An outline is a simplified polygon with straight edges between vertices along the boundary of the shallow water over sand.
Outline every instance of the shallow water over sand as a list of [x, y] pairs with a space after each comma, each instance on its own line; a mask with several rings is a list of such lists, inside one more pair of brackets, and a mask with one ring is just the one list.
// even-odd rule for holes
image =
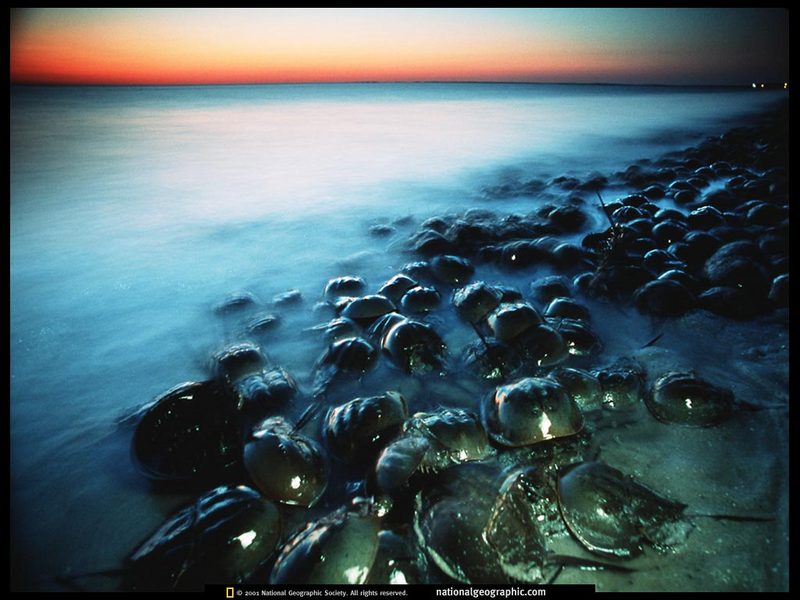
[[[268, 353], [306, 385], [324, 343], [304, 329], [327, 318], [312, 309], [329, 277], [347, 274], [363, 276], [372, 292], [413, 257], [401, 251], [401, 243], [428, 216], [475, 207], [501, 212], [531, 211], [541, 199], [536, 194], [499, 199], [484, 195], [483, 188], [521, 180], [621, 170], [636, 160], [690, 144], [777, 99], [778, 93], [579, 86], [360, 85], [356, 86], [258, 86], [207, 88], [112, 88], [14, 89], [11, 104], [11, 409], [12, 582], [20, 589], [56, 589], [54, 575], [112, 567], [191, 494], [155, 493], [133, 467], [128, 454], [129, 432], [119, 431], [114, 420], [181, 381], [206, 378], [209, 354], [240, 336], [242, 321], [215, 316], [211, 308], [232, 292], [246, 290], [259, 297], [263, 309], [280, 313], [283, 323], [262, 341]], [[680, 551], [631, 576], [566, 571], [562, 581], [596, 581], [604, 589], [785, 589], [787, 582], [788, 443], [785, 415], [767, 411], [736, 417], [726, 429], [679, 431], [645, 418], [621, 432], [607, 432], [602, 457], [691, 505], [716, 510], [763, 510], [764, 501], [782, 516], [773, 524], [703, 523]], [[658, 372], [668, 352], [731, 388], [744, 399], [771, 396], [788, 401], [788, 334], [780, 322], [731, 323], [715, 316], [688, 316], [670, 323], [658, 350], [641, 351], [643, 362]], [[608, 359], [632, 353], [664, 328], [635, 313], [599, 302], [590, 304]], [[418, 402], [414, 410], [436, 403], [434, 391], [385, 369], [374, 373], [356, 393], [363, 395], [395, 386]], [[485, 265], [474, 278], [507, 282], [525, 291], [537, 271], [511, 275]], [[446, 313], [439, 324], [451, 349], [472, 340], [471, 332]], [[304, 295], [300, 306], [273, 309], [271, 297], [294, 287]], [[605, 227], [600, 210], [591, 210], [592, 229]], [[368, 230], [373, 224], [389, 225], [388, 235], [378, 237]], [[731, 448], [741, 449], [742, 459], [729, 471]]]

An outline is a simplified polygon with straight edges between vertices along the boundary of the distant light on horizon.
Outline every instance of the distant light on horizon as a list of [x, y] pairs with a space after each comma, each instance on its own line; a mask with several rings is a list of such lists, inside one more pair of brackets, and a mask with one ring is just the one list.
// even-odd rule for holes
[[716, 85], [740, 85], [761, 76], [767, 81], [784, 81], [788, 72], [788, 12], [781, 9], [680, 8], [668, 9], [239, 9], [11, 9], [10, 69], [12, 83], [95, 84], [203, 84], [377, 81], [480, 81]]

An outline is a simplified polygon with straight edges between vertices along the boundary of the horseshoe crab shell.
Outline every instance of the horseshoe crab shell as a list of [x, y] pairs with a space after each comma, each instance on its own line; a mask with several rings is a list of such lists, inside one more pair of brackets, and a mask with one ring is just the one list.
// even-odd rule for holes
[[377, 357], [377, 351], [369, 342], [360, 337], [349, 337], [333, 342], [317, 362], [315, 366], [314, 385], [315, 395], [323, 394], [334, 379], [343, 374], [348, 374], [360, 377], [373, 366]]
[[560, 334], [564, 341], [569, 354], [575, 356], [586, 356], [599, 353], [602, 349], [602, 343], [592, 329], [583, 321], [565, 318], [553, 318], [549, 317], [545, 319]]
[[588, 308], [569, 297], [556, 297], [549, 303], [544, 312], [544, 317], [558, 317], [588, 321], [590, 320], [591, 316]]
[[246, 331], [253, 336], [260, 336], [272, 331], [281, 324], [281, 318], [275, 315], [266, 313], [262, 313], [249, 320], [246, 327]]
[[598, 380], [587, 371], [579, 369], [562, 367], [558, 367], [549, 373], [548, 377], [555, 380], [565, 388], [582, 411], [588, 411], [598, 409], [602, 407], [602, 389]]
[[257, 431], [253, 433], [244, 448], [244, 465], [252, 480], [265, 497], [288, 505], [311, 506], [324, 494], [328, 480], [328, 471], [322, 451], [316, 442], [295, 432], [282, 417], [273, 417], [266, 420]]
[[404, 311], [416, 313], [426, 313], [434, 310], [441, 304], [441, 295], [434, 287], [421, 286], [417, 286], [408, 290], [401, 298], [400, 305]]
[[485, 459], [493, 454], [486, 432], [477, 415], [469, 410], [457, 408], [445, 408], [432, 413], [417, 413], [408, 420], [404, 427], [405, 432], [420, 433], [432, 442], [422, 468], [435, 470], [454, 464]]
[[388, 331], [397, 324], [403, 321], [407, 320], [407, 318], [401, 314], [396, 312], [391, 312], [379, 318], [368, 328], [367, 333], [368, 338], [376, 343], [376, 345], [380, 345], [383, 338]]
[[719, 424], [731, 416], [733, 409], [734, 396], [732, 392], [709, 383], [697, 377], [692, 373], [671, 372], [664, 375], [655, 382], [650, 393], [645, 396], [645, 405], [658, 420], [668, 423], [675, 423], [692, 427], [706, 427]]
[[556, 329], [548, 324], [543, 323], [529, 328], [516, 337], [511, 343], [525, 361], [532, 364], [536, 367], [548, 367], [561, 363], [569, 357], [569, 348], [565, 339]]
[[389, 355], [395, 365], [407, 373], [414, 374], [426, 371], [440, 369], [443, 364], [444, 355], [446, 351], [446, 345], [432, 327], [422, 322], [408, 319], [399, 322], [386, 332], [382, 340], [382, 350]]
[[363, 584], [368, 578], [377, 554], [381, 512], [370, 503], [364, 503], [352, 508], [344, 507], [308, 525], [289, 539], [276, 561], [270, 577], [270, 584]]
[[325, 339], [329, 342], [334, 342], [345, 338], [358, 336], [361, 329], [359, 325], [351, 319], [343, 317], [337, 317], [328, 322], [311, 327], [308, 331], [322, 332]]
[[570, 531], [588, 550], [601, 555], [628, 558], [636, 556], [643, 551], [643, 544], [647, 543], [661, 549], [677, 544], [688, 535], [692, 524], [682, 518], [686, 505], [670, 501], [660, 496], [631, 477], [603, 463], [595, 461], [575, 464], [560, 471], [557, 485], [559, 506], [563, 517]]
[[378, 291], [379, 294], [388, 298], [393, 302], [398, 303], [404, 294], [409, 290], [419, 285], [417, 281], [404, 274], [397, 274], [388, 280]]
[[328, 411], [323, 427], [323, 436], [332, 453], [346, 461], [368, 461], [392, 437], [398, 432], [408, 415], [406, 400], [397, 392], [389, 391], [382, 395], [365, 398], [357, 398]]
[[536, 309], [525, 303], [520, 302], [516, 303], [502, 303], [487, 317], [487, 324], [494, 337], [502, 341], [510, 341], [530, 328], [543, 323], [543, 319]]
[[461, 318], [470, 323], [476, 324], [482, 320], [489, 313], [500, 305], [502, 297], [502, 293], [494, 287], [482, 282], [476, 282], [456, 290], [453, 294], [452, 302]]
[[478, 340], [468, 344], [463, 353], [463, 360], [470, 373], [482, 378], [495, 382], [500, 382], [508, 379], [523, 366], [522, 359], [514, 348], [508, 344], [492, 338], [484, 338], [484, 340]]
[[483, 537], [488, 518], [489, 507], [472, 502], [468, 503], [456, 498], [447, 498], [435, 504], [423, 513], [416, 528], [420, 539], [420, 545], [424, 547], [432, 560], [447, 576], [464, 583], [508, 583], [512, 581], [502, 570], [492, 549]]
[[291, 402], [298, 392], [297, 384], [291, 375], [284, 368], [276, 367], [245, 378], [238, 382], [234, 387], [239, 399], [237, 408], [243, 415], [264, 417], [270, 412], [279, 408], [285, 404]]
[[446, 255], [442, 255], [434, 258], [430, 261], [431, 270], [434, 276], [442, 282], [454, 285], [462, 285], [470, 279], [474, 273], [475, 269], [471, 262], [467, 259], [458, 256]]
[[324, 292], [324, 296], [327, 300], [332, 301], [344, 296], [352, 296], [361, 292], [365, 288], [365, 283], [363, 279], [359, 277], [347, 276], [342, 276], [330, 280], [326, 285]]
[[257, 306], [259, 302], [257, 298], [250, 292], [244, 291], [230, 294], [221, 302], [213, 307], [214, 312], [219, 315], [226, 315], [239, 312], [243, 312], [247, 309]]
[[376, 481], [380, 490], [388, 493], [403, 485], [416, 472], [437, 472], [452, 466], [473, 461], [480, 461], [493, 455], [496, 451], [490, 446], [487, 434], [476, 415], [469, 410], [454, 408], [449, 408], [430, 413], [417, 413], [405, 422], [403, 433], [384, 448], [378, 459], [375, 470]]
[[632, 360], [622, 359], [615, 364], [593, 372], [600, 383], [603, 391], [603, 403], [606, 408], [615, 409], [627, 409], [637, 406], [643, 395], [645, 374], [642, 368]]
[[349, 372], [362, 373], [369, 367], [376, 357], [376, 351], [367, 341], [359, 337], [345, 338], [331, 344], [319, 362], [324, 365], [334, 365], [339, 371]]
[[448, 472], [449, 476], [438, 482], [429, 490], [424, 490], [417, 495], [414, 525], [420, 547], [424, 548], [429, 557], [447, 576], [464, 583], [512, 583], [521, 581], [540, 584], [546, 555], [543, 537], [525, 504], [524, 499], [517, 492], [514, 481], [502, 484], [498, 492], [497, 477], [493, 470], [480, 465], [470, 465]]
[[339, 315], [355, 321], [358, 323], [370, 323], [376, 319], [388, 313], [395, 312], [396, 308], [393, 302], [385, 297], [380, 295], [374, 294], [355, 299], [346, 305]]
[[266, 364], [266, 358], [257, 345], [249, 342], [232, 345], [215, 354], [212, 360], [212, 368], [215, 377], [222, 379], [230, 383], [235, 382], [248, 375], [259, 372]]
[[[556, 492], [550, 473], [556, 468], [551, 462], [547, 467], [533, 466], [518, 467], [509, 471], [501, 486], [499, 499], [506, 503], [511, 502], [510, 508], [525, 513], [536, 522], [536, 529], [546, 538], [566, 533], [566, 529], [558, 507]], [[503, 505], [498, 503], [498, 508]]]
[[202, 590], [206, 582], [246, 583], [260, 565], [267, 560], [276, 548], [282, 529], [280, 513], [274, 504], [264, 499], [255, 491], [245, 486], [222, 486], [204, 494], [194, 503], [180, 510], [135, 550], [127, 560], [135, 580], [130, 582], [134, 590]]
[[502, 445], [514, 447], [531, 445], [548, 440], [569, 436], [578, 433], [583, 427], [583, 417], [578, 406], [563, 386], [551, 379], [531, 377], [498, 387], [495, 392], [488, 395], [482, 405], [482, 416], [483, 422], [492, 440]]
[[377, 461], [375, 471], [375, 480], [379, 489], [385, 493], [390, 493], [404, 484], [418, 470], [430, 448], [431, 443], [425, 436], [410, 435], [408, 436], [401, 436], [393, 441], [383, 449]]
[[215, 380], [202, 382], [187, 382], [174, 387], [155, 400], [145, 411], [134, 432], [131, 445], [131, 451], [134, 462], [145, 476], [152, 479], [176, 481], [198, 479], [217, 475], [241, 460], [241, 441], [236, 406], [236, 398], [227, 387]]

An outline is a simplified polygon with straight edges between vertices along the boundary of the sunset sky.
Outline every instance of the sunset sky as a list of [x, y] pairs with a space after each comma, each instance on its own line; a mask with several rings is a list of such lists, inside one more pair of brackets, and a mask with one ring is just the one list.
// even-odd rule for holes
[[513, 81], [739, 85], [757, 81], [788, 81], [788, 12], [781, 9], [686, 9], [14, 9], [11, 14], [11, 80], [16, 83], [99, 84], [165, 84], [363, 81]]

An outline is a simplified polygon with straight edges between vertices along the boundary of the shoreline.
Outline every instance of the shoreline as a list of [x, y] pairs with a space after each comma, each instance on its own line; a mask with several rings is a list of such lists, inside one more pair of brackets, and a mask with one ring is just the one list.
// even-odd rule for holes
[[[689, 348], [681, 346], [682, 339], [671, 331], [671, 324], [680, 323], [679, 329], [688, 341], [700, 331], [713, 336], [715, 329], [724, 329], [727, 336], [737, 344], [737, 365], [744, 360], [746, 366], [737, 366], [733, 379], [738, 395], [747, 397], [749, 401], [759, 402], [759, 398], [748, 398], [754, 388], [748, 383], [748, 377], [761, 382], [760, 376], [752, 375], [748, 369], [768, 359], [780, 364], [785, 361], [788, 375], [788, 308], [778, 308], [770, 315], [762, 316], [758, 310], [756, 316], [730, 322], [726, 317], [692, 309], [673, 322], [674, 317], [659, 315], [654, 319], [637, 311], [631, 298], [644, 283], [636, 279], [640, 274], [619, 280], [612, 279], [604, 289], [613, 292], [619, 287], [621, 295], [601, 293], [596, 296], [585, 296], [572, 281], [573, 277], [598, 268], [595, 249], [582, 246], [582, 240], [595, 231], [589, 225], [595, 217], [606, 219], [602, 212], [597, 212], [596, 190], [601, 192], [610, 215], [620, 211], [615, 219], [622, 223], [623, 215], [629, 213], [624, 223], [638, 234], [631, 240], [631, 246], [624, 245], [623, 251], [616, 250], [611, 266], [624, 267], [644, 262], [645, 243], [634, 241], [642, 238], [637, 227], [645, 228], [645, 224], [634, 222], [641, 219], [654, 221], [650, 226], [651, 234], [655, 222], [655, 214], [630, 218], [636, 213], [627, 209], [647, 210], [643, 206], [649, 202], [662, 209], [679, 208], [685, 215], [685, 234], [691, 231], [687, 214], [700, 207], [708, 195], [705, 188], [698, 190], [695, 198], [684, 203], [677, 201], [678, 193], [692, 189], [677, 187], [670, 189], [669, 185], [674, 180], [687, 181], [695, 171], [715, 162], [724, 161], [717, 152], [748, 153], [741, 149], [749, 146], [748, 137], [764, 135], [751, 127], [745, 131], [719, 136], [718, 142], [692, 151], [679, 151], [676, 156], [668, 156], [646, 162], [638, 161], [629, 167], [639, 167], [601, 176], [606, 178], [605, 183], [597, 176], [580, 179], [542, 182], [543, 186], [537, 193], [549, 191], [564, 198], [580, 192], [582, 200], [549, 207], [540, 207], [527, 214], [520, 214], [515, 217], [490, 215], [492, 206], [483, 205], [481, 209], [472, 209], [460, 214], [446, 215], [426, 221], [411, 238], [411, 253], [405, 255], [409, 262], [445, 254], [454, 254], [471, 260], [476, 268], [475, 280], [502, 274], [501, 283], [511, 280], [518, 282], [519, 292], [539, 310], [543, 310], [544, 305], [533, 299], [531, 284], [545, 272], [556, 275], [560, 270], [569, 275], [567, 285], [574, 298], [589, 307], [594, 317], [595, 331], [606, 347], [603, 355], [564, 363], [570, 366], [576, 365], [587, 368], [601, 368], [614, 357], [633, 353], [646, 364], [649, 379], [658, 374], [652, 369], [666, 369], [676, 361], [675, 349], [689, 352]], [[724, 219], [733, 219], [738, 225], [724, 233], [727, 241], [737, 241], [745, 231], [749, 237], [772, 235], [776, 238], [770, 247], [776, 260], [766, 263], [763, 255], [755, 262], [770, 275], [785, 267], [788, 271], [788, 211], [784, 220], [778, 219], [788, 202], [788, 173], [774, 172], [764, 178], [767, 156], [757, 169], [752, 166], [729, 164], [730, 174], [722, 176], [715, 172], [715, 177], [710, 177], [714, 193], [719, 192], [713, 199]], [[659, 452], [656, 447], [640, 453], [648, 459], [637, 466], [635, 446], [615, 445], [614, 436], [609, 434], [597, 435], [611, 446], [606, 449], [608, 461], [619, 461], [616, 466], [626, 465], [638, 476], [650, 476], [655, 478], [646, 482], [663, 490], [665, 486], [681, 500], [689, 501], [694, 499], [688, 492], [699, 492], [696, 487], [671, 483], [672, 479], [681, 477], [681, 470], [692, 465], [692, 452], [704, 452], [702, 470], [706, 473], [713, 473], [715, 460], [724, 458], [716, 451], [704, 450], [709, 438], [702, 435], [707, 432], [726, 452], [738, 442], [722, 429], [714, 430], [691, 430], [692, 445], [688, 444], [679, 455], [680, 460], [665, 470], [663, 479], [654, 476], [659, 467]], [[770, 417], [766, 420], [754, 422], [771, 424], [774, 435], [770, 436], [764, 427], [759, 434], [749, 439], [759, 442], [764, 448], [749, 464], [749, 472], [755, 473], [759, 464], [766, 464], [769, 458], [767, 450], [779, 452], [782, 444], [788, 441], [787, 423]], [[640, 443], [651, 441], [653, 431], [660, 431], [666, 449], [682, 442], [681, 430], [666, 428], [645, 420], [650, 416], [644, 413], [639, 416], [645, 421], [618, 433], [622, 438], [626, 435]], [[688, 558], [678, 561], [683, 569], [693, 569], [695, 589], [716, 586], [717, 591], [746, 588], [750, 589], [743, 576], [735, 577], [721, 573], [703, 580], [699, 566], [687, 563]], [[668, 199], [646, 198], [619, 202], [614, 196], [606, 194], [603, 189], [617, 187], [640, 187], [642, 192], [651, 186], [658, 186]], [[750, 212], [760, 206], [752, 205], [743, 214], [741, 209], [750, 199], [745, 196], [766, 190], [767, 205], [779, 208], [780, 213], [773, 212], [771, 225], [758, 224], [770, 214], [758, 216], [757, 209], [753, 218], [756, 222], [748, 221]], [[757, 335], [759, 323], [770, 324], [780, 332], [785, 320], [786, 348], [780, 348], [784, 338], [777, 334], [760, 349], [749, 340], [745, 344], [739, 336]], [[451, 346], [454, 359], [458, 360], [461, 349], [457, 344], [467, 338], [465, 333], [446, 331], [446, 326], [456, 322], [445, 315], [443, 323], [438, 322], [434, 310], [430, 317], [424, 315], [419, 318], [428, 320], [441, 330]], [[431, 284], [441, 289], [442, 301], [437, 311], [442, 312], [450, 311], [449, 294], [455, 287], [437, 280], [418, 265], [412, 274], [421, 279], [426, 278]], [[675, 557], [647, 555], [655, 569], [665, 568], [661, 576], [646, 576], [645, 580], [654, 585], [667, 583], [674, 579], [666, 565]], [[660, 344], [646, 352], [637, 352], [631, 340], [634, 336], [624, 330], [615, 334], [615, 326], [621, 330], [626, 327], [637, 328], [640, 346], [662, 330], [666, 332]], [[636, 589], [636, 575], [622, 579], [610, 574], [599, 574], [605, 589], [625, 588]], [[788, 572], [775, 575], [771, 580], [768, 573], [759, 578], [753, 577], [749, 585], [757, 585], [757, 581], [776, 589], [783, 589], [784, 575], [788, 582]], [[711, 527], [713, 534], [741, 544], [741, 529], [733, 537], [728, 529]], [[508, 253], [509, 243], [527, 253], [530, 262], [521, 268], [515, 252]], [[776, 471], [779, 482], [788, 477], [788, 468], [784, 473], [785, 462], [772, 463], [769, 468]], [[700, 365], [708, 376], [713, 375], [721, 384], [725, 382], [717, 366]], [[744, 272], [751, 274], [752, 284], [763, 283], [760, 271], [748, 264]], [[405, 384], [412, 394], [417, 387], [424, 391], [437, 390], [429, 381], [416, 384]], [[358, 392], [375, 391], [383, 385], [384, 381], [367, 379], [365, 390], [358, 387]], [[678, 557], [693, 557], [698, 560], [696, 547], [688, 546], [677, 550]], [[746, 421], [736, 420], [731, 426], [733, 431], [745, 436], [749, 427]], [[781, 488], [773, 499], [779, 503], [786, 500], [785, 506], [788, 513], [788, 483], [785, 489]], [[717, 184], [735, 177], [745, 177], [749, 179], [729, 188]], [[571, 579], [583, 581], [596, 575], [573, 571], [564, 582]], [[731, 563], [738, 567], [745, 566], [752, 557], [744, 556]], [[763, 302], [764, 290], [755, 285], [751, 291]], [[420, 399], [422, 394], [417, 395], [418, 409], [428, 409], [427, 400]], [[758, 495], [754, 495], [745, 504], [748, 509], [755, 508]], [[706, 493], [708, 498], [713, 498], [717, 483], [711, 483]], [[313, 344], [312, 354], [324, 346], [318, 339]], [[620, 313], [615, 320], [611, 315], [621, 307], [630, 313]], [[696, 267], [690, 274], [697, 274], [706, 266], [704, 262]], [[652, 250], [666, 250], [670, 245], [662, 247], [660, 242]], [[747, 175], [735, 169], [760, 171]], [[554, 243], [552, 237], [565, 242], [567, 247]], [[781, 381], [772, 382], [779, 390], [785, 383]], [[724, 545], [714, 551], [721, 552], [733, 546]], [[393, 383], [400, 380], [392, 374], [387, 379]], [[723, 477], [725, 485], [731, 485], [732, 478]], [[721, 351], [715, 360], [724, 360], [725, 353]], [[686, 544], [691, 544], [698, 536], [694, 534]], [[785, 251], [780, 249], [781, 237], [785, 243]], [[494, 202], [503, 203], [500, 193]], [[781, 262], [781, 252], [785, 252], [785, 263]], [[773, 530], [768, 526], [763, 526], [762, 532]], [[302, 517], [296, 513], [294, 517], [299, 523]], [[661, 256], [665, 263], [674, 259]], [[784, 522], [776, 523], [776, 527], [779, 531]], [[674, 172], [670, 177], [660, 170]], [[786, 388], [786, 402], [788, 402], [788, 378]], [[552, 238], [536, 245], [537, 240]], [[696, 235], [707, 243], [709, 238]], [[370, 287], [379, 282], [372, 278]], [[657, 352], [662, 350], [667, 352], [667, 357]], [[751, 351], [749, 359], [742, 355]], [[455, 398], [445, 397], [451, 402], [456, 402]], [[639, 282], [635, 289], [627, 288]], [[687, 367], [697, 366], [688, 361]], [[770, 143], [781, 144], [779, 139]], [[713, 154], [716, 161], [708, 160]], [[339, 273], [330, 272], [331, 278]], [[782, 516], [785, 508], [779, 507]], [[707, 233], [712, 228], [700, 230]], [[723, 484], [718, 489], [727, 490]], [[461, 221], [457, 229], [451, 229]], [[776, 556], [782, 553], [776, 548]], [[705, 218], [714, 219], [706, 213]], [[303, 343], [312, 346], [306, 339]], [[759, 248], [761, 255], [766, 252]], [[561, 207], [571, 207], [558, 211]], [[646, 304], [651, 311], [653, 306]], [[311, 307], [306, 305], [304, 311]], [[774, 389], [768, 386], [763, 389]]]
[[[410, 251], [422, 260], [446, 252], [525, 276], [545, 264], [585, 303], [591, 298], [611, 308], [596, 331], [604, 342], [626, 330], [650, 323], [656, 345], [639, 349], [608, 347], [609, 352], [633, 357], [644, 366], [650, 386], [659, 373], [676, 369], [695, 372], [736, 390], [736, 398], [758, 404], [773, 399], [788, 407], [789, 366], [788, 255], [788, 104], [689, 148], [668, 153], [658, 159], [639, 161], [613, 174], [521, 182], [518, 187], [489, 190], [498, 204], [506, 197], [560, 192], [567, 197], [566, 204], [549, 203], [528, 214], [494, 216], [491, 211], [473, 210], [432, 219], [407, 240]], [[636, 421], [617, 432], [599, 431], [602, 459], [691, 504], [691, 498], [700, 498], [708, 512], [736, 509], [775, 515], [774, 526], [727, 528], [709, 523], [697, 524], [697, 532], [669, 558], [650, 553], [628, 565], [654, 575], [565, 572], [556, 583], [595, 583], [600, 591], [775, 591], [788, 589], [789, 434], [786, 413], [772, 413], [759, 419], [771, 433], [756, 443], [752, 426], [740, 417], [731, 427], [741, 429], [738, 434], [717, 430], [693, 430], [642, 421], [641, 407]], [[594, 207], [611, 223], [603, 232], [587, 233], [581, 227]], [[752, 455], [730, 470], [730, 454], [747, 447]], [[678, 286], [647, 290], [666, 271]], [[774, 546], [761, 555], [751, 541], [764, 537]], [[555, 547], [576, 554], [575, 540], [558, 540]], [[713, 478], [710, 487], [691, 475], [700, 471]], [[608, 188], [628, 191], [606, 196], [604, 205], [599, 193]], [[468, 231], [481, 242], [473, 245], [462, 231]], [[754, 250], [746, 257], [737, 255], [742, 248]], [[715, 546], [713, 553], [701, 548], [704, 543]], [[695, 245], [680, 244], [690, 236]], [[615, 278], [615, 269], [629, 272]]]

